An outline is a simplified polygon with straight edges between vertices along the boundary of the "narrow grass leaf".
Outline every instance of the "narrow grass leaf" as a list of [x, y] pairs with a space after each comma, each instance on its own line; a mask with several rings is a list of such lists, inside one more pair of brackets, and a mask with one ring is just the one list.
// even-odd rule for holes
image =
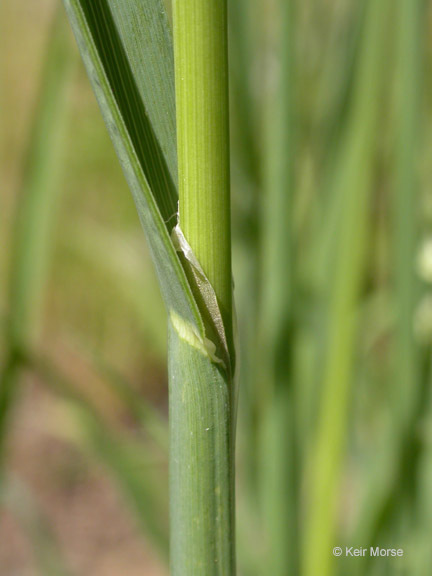
[[[158, 276], [162, 294], [167, 308], [174, 311], [194, 326], [204, 340], [205, 336], [204, 323], [178, 255], [169, 235], [177, 221], [177, 191], [168, 165], [171, 146], [175, 147], [176, 135], [172, 132], [169, 145], [162, 144], [164, 137], [157, 133], [158, 120], [154, 127], [150, 120], [148, 98], [157, 100], [156, 85], [162, 85], [168, 94], [172, 93], [172, 59], [158, 63], [169, 48], [170, 44], [164, 6], [160, 0], [147, 0], [138, 4], [127, 1], [115, 3], [107, 0], [63, 0], [85, 65], [106, 124], [136, 204], [141, 223], [145, 233]], [[131, 23], [147, 19], [164, 21], [156, 25], [139, 28], [139, 38], [126, 32]], [[132, 59], [137, 49], [128, 42], [135, 42], [148, 48], [137, 61]], [[145, 79], [140, 67], [140, 61], [145, 67], [148, 60], [153, 62]], [[163, 32], [156, 43], [151, 42], [155, 29]], [[161, 52], [158, 47], [161, 42], [167, 44]], [[147, 84], [146, 88], [138, 87], [138, 82]], [[167, 105], [166, 114], [170, 114], [171, 107]], [[119, 28], [116, 22], [119, 18]]]

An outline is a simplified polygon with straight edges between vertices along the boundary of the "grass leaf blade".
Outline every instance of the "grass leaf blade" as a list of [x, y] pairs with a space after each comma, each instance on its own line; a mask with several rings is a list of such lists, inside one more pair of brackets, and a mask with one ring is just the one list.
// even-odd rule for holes
[[[181, 316], [194, 325], [202, 335], [204, 330], [199, 312], [181, 264], [169, 235], [169, 227], [165, 222], [176, 213], [176, 192], [160, 147], [152, 127], [147, 119], [142, 116], [138, 127], [135, 114], [144, 115], [144, 104], [135, 101], [140, 97], [129, 68], [126, 72], [118, 68], [119, 64], [129, 66], [119, 38], [109, 52], [105, 51], [106, 44], [112, 40], [108, 37], [111, 32], [118, 34], [107, 3], [103, 0], [92, 2], [88, 0], [64, 0], [66, 8], [80, 51], [106, 124], [133, 196], [142, 226], [146, 234], [150, 250], [157, 272], [163, 297], [168, 309], [173, 309]], [[160, 1], [155, 1], [137, 4], [133, 10], [149, 10], [155, 17], [166, 18]], [[134, 101], [127, 100], [126, 87], [132, 90]], [[97, 16], [105, 18], [108, 23], [101, 29]], [[113, 90], [112, 82], [124, 84]], [[139, 148], [144, 139], [147, 149]], [[147, 163], [155, 163], [148, 172]], [[175, 144], [175, 134], [171, 135]]]

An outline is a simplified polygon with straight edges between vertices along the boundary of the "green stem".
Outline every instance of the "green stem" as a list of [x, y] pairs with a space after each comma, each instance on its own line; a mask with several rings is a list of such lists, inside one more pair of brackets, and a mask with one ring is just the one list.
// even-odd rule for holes
[[175, 315], [171, 315], [169, 325], [170, 449], [170, 551], [172, 576], [235, 576], [234, 477], [233, 421], [229, 385], [219, 369], [193, 339], [193, 335], [188, 332], [188, 325]]
[[[234, 545], [234, 415], [232, 382], [229, 371], [214, 363], [208, 351], [187, 322], [171, 311], [169, 318], [169, 362], [171, 450], [170, 455], [171, 567], [173, 576], [233, 576], [235, 572]], [[175, 0], [173, 6], [179, 186], [179, 225], [216, 294], [225, 330], [229, 351], [233, 352], [230, 205], [227, 22], [226, 0]]]
[[182, 230], [216, 293], [229, 340], [232, 320], [231, 241], [230, 216], [229, 125], [228, 92], [227, 25], [227, 11], [226, 0], [175, 0], [173, 6], [177, 120], [179, 191], [179, 217]]

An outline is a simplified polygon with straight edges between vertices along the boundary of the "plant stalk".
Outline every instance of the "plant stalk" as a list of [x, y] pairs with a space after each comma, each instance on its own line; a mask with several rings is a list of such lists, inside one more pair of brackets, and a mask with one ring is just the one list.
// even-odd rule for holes
[[229, 340], [232, 321], [232, 283], [231, 260], [229, 131], [227, 33], [227, 11], [226, 0], [175, 0], [173, 5], [176, 93], [179, 188], [179, 222], [185, 236], [216, 293]]
[[[172, 313], [169, 317], [169, 358], [171, 451], [170, 456], [171, 568], [173, 576], [231, 576], [235, 574], [234, 544], [234, 406], [232, 381], [228, 367], [215, 364], [201, 341], [197, 341], [187, 322]], [[179, 188], [179, 224], [186, 239], [215, 292], [223, 323], [230, 357], [233, 351], [230, 206], [227, 20], [227, 0], [174, 0], [173, 7]]]

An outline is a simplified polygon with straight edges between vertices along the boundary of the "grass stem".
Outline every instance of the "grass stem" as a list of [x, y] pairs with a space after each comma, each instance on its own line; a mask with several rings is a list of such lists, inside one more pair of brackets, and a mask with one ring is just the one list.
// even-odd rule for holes
[[[231, 576], [235, 574], [234, 544], [234, 410], [232, 380], [226, 371], [214, 363], [205, 348], [195, 340], [189, 325], [171, 312], [169, 326], [169, 353], [171, 455], [170, 459], [171, 513], [171, 567], [173, 576]], [[230, 205], [228, 78], [227, 37], [227, 0], [174, 0], [173, 8], [179, 187], [179, 222], [183, 233], [216, 294], [230, 353], [233, 349]]]
[[229, 135], [228, 69], [227, 46], [227, 9], [226, 0], [176, 0], [173, 4], [177, 121], [179, 189], [179, 221], [184, 234], [215, 291], [228, 335], [231, 331], [232, 315], [231, 245], [230, 202]]

